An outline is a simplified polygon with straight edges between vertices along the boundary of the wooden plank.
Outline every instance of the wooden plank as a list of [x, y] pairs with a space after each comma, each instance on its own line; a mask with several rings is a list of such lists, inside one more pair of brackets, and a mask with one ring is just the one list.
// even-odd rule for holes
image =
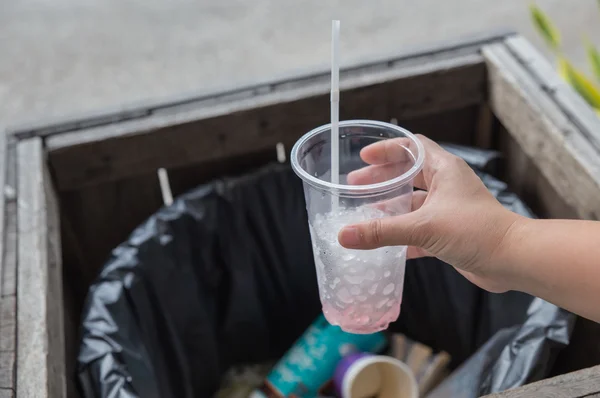
[[[43, 170], [43, 185], [46, 209], [46, 228], [48, 280], [46, 321], [48, 326], [48, 362], [50, 381], [48, 388], [49, 397], [60, 396], [66, 396], [66, 373], [64, 312], [62, 257], [60, 216], [57, 192], [54, 189], [49, 169], [43, 156], [44, 163]], [[35, 146], [42, 146], [41, 142]]]
[[[5, 190], [7, 171], [7, 161], [6, 157], [7, 153], [7, 147], [6, 142], [7, 138], [5, 132], [0, 130], [0, 189], [2, 190], [0, 193], [0, 255], [4, 256], [5, 238], [5, 224], [6, 210], [5, 201], [6, 197]], [[0, 260], [0, 277], [3, 273], [4, 263]], [[1, 285], [0, 287], [0, 294], [1, 292]]]
[[[131, 231], [162, 205], [162, 201], [156, 171], [154, 170], [143, 175], [81, 188], [61, 193], [62, 219], [63, 236], [65, 240], [63, 269], [65, 282], [78, 281], [67, 286], [65, 290], [73, 293], [75, 303], [79, 303], [87, 291], [88, 285], [93, 279], [113, 248], [125, 240]], [[168, 170], [171, 188], [174, 195], [178, 195], [216, 177], [231, 176], [257, 168], [267, 163], [276, 161], [275, 147], [263, 151], [225, 158]], [[477, 106], [442, 113], [432, 117], [423, 117], [402, 121], [402, 125], [413, 131], [425, 134], [436, 140], [457, 142], [467, 145], [472, 144]], [[287, 151], [291, 150], [292, 144], [285, 143]], [[79, 309], [73, 307], [74, 314], [78, 314]]]
[[[60, 119], [42, 121], [19, 126], [11, 129], [11, 133], [20, 139], [25, 139], [37, 136], [43, 137], [86, 129], [145, 117], [158, 112], [168, 111], [173, 108], [189, 107], [198, 108], [205, 107], [220, 102], [225, 102], [235, 99], [249, 98], [259, 93], [265, 93], [276, 89], [280, 86], [290, 84], [304, 85], [308, 81], [318, 78], [329, 79], [329, 70], [325, 68], [299, 71], [294, 75], [285, 74], [263, 81], [223, 88], [209, 92], [180, 94], [165, 101], [145, 100], [100, 111], [96, 111]], [[385, 63], [393, 64], [403, 62], [407, 60], [415, 60], [447, 53], [476, 53], [484, 45], [502, 41], [506, 38], [514, 35], [513, 31], [504, 29], [484, 32], [434, 43], [430, 45], [421, 45], [411, 48], [405, 48], [398, 54], [381, 56], [367, 62], [363, 61], [343, 67], [342, 74], [350, 74], [357, 70], [362, 70], [368, 67]]]
[[[447, 110], [456, 109], [483, 102], [486, 89], [486, 72], [484, 67], [478, 67], [482, 61], [480, 54], [472, 54], [438, 61], [429, 59], [412, 66], [404, 66], [404, 73], [400, 79], [390, 78], [381, 87], [379, 93], [375, 93], [369, 100], [372, 107], [374, 102], [381, 106], [383, 102], [376, 97], [382, 92], [387, 91], [388, 98], [384, 99], [393, 114], [388, 116], [401, 120], [420, 116], [436, 114]], [[447, 74], [448, 70], [453, 70], [452, 77]], [[345, 99], [348, 103], [353, 104], [352, 100]], [[410, 100], [405, 96], [411, 96]], [[349, 114], [354, 118], [353, 114]]]
[[555, 189], [541, 173], [538, 167], [532, 159], [526, 155], [508, 131], [501, 126], [498, 136], [499, 140], [499, 149], [504, 155], [504, 168], [502, 179], [508, 182], [510, 189], [522, 200], [529, 206], [538, 217], [543, 218], [576, 219], [578, 215], [574, 208], [570, 206], [566, 203], [564, 198], [557, 194]]
[[588, 397], [591, 395], [600, 393], [600, 365], [594, 367], [529, 384], [525, 386], [500, 393], [485, 396], [491, 398], [528, 398], [533, 397], [556, 398], [575, 398]]
[[15, 388], [15, 359], [16, 337], [16, 303], [15, 296], [8, 296], [0, 299], [0, 388]]
[[58, 215], [54, 194], [50, 185], [49, 174], [45, 166], [42, 139], [38, 137], [19, 142], [17, 149], [19, 206], [18, 205], [18, 244], [17, 327], [17, 382], [16, 387], [17, 397], [61, 397], [65, 395], [65, 371], [63, 317], [60, 249]]
[[[400, 118], [411, 118], [426, 114], [436, 113], [441, 110], [454, 109], [480, 102], [484, 98], [485, 80], [485, 69], [482, 58], [476, 49], [470, 48], [465, 55], [463, 48], [454, 53], [433, 54], [424, 58], [406, 59], [398, 63], [389, 60], [373, 65], [341, 74], [340, 87], [346, 99], [340, 104], [343, 115], [345, 109], [363, 108], [351, 106], [355, 96], [359, 104], [369, 105], [365, 97], [378, 103], [386, 102], [385, 90], [393, 83], [399, 86], [401, 91], [393, 90], [395, 96], [399, 97], [396, 107], [404, 113], [395, 117]], [[252, 96], [220, 98], [217, 93], [213, 99], [177, 107], [170, 107], [153, 111], [151, 116], [143, 119], [92, 129], [85, 129], [71, 134], [67, 133], [48, 138], [47, 145], [51, 151], [66, 147], [134, 135], [139, 135], [153, 128], [169, 127], [173, 125], [237, 113], [246, 110], [254, 111], [272, 105], [280, 105], [284, 103], [293, 103], [305, 99], [316, 112], [328, 115], [329, 103], [329, 74], [302, 77], [270, 87], [256, 88]], [[426, 79], [426, 88], [417, 82], [418, 92], [412, 87], [404, 88], [414, 79]], [[447, 82], [453, 85], [453, 89], [441, 90], [439, 85]], [[371, 95], [365, 96], [363, 91], [373, 87], [377, 88]], [[266, 109], [269, 116], [282, 115], [275, 110]], [[320, 101], [327, 105], [323, 111]], [[353, 118], [361, 115], [348, 115]], [[304, 116], [311, 116], [313, 111]], [[308, 129], [316, 127], [312, 124]]]
[[[303, 134], [314, 127], [329, 122], [329, 81], [322, 76], [311, 80], [302, 80], [302, 84], [292, 82], [253, 96], [191, 109], [171, 109], [167, 112], [158, 112], [146, 118], [49, 137], [46, 141], [57, 187], [61, 191], [152, 172], [160, 167], [173, 168], [273, 148], [278, 141], [290, 146]], [[367, 67], [342, 76], [341, 118], [400, 119], [412, 119], [480, 103], [485, 97], [485, 68], [480, 55], [472, 52], [467, 54], [444, 53], [443, 56], [436, 54], [420, 60], [408, 59], [397, 64], [388, 62]]]
[[69, 289], [74, 295], [75, 301], [79, 311], [88, 287], [95, 277], [101, 265], [107, 260], [111, 250], [126, 239], [132, 230], [163, 205], [157, 178], [155, 172], [134, 179], [128, 178], [115, 183], [101, 184], [62, 194], [61, 200], [65, 221], [72, 231], [68, 241], [71, 245], [75, 239], [81, 247], [77, 251], [85, 254], [85, 262], [81, 263], [81, 257], [77, 256], [73, 246], [68, 250], [69, 257], [65, 259], [64, 269], [65, 279], [69, 285]]
[[590, 144], [600, 151], [600, 119], [595, 112], [579, 94], [557, 74], [555, 70], [536, 48], [523, 37], [519, 35], [515, 35], [505, 40], [507, 47], [512, 54], [528, 71], [548, 96], [553, 99], [567, 117], [579, 130], [590, 143]]
[[600, 156], [576, 127], [561, 110], [545, 93], [540, 86], [515, 59], [504, 45], [497, 44], [484, 47], [483, 54], [488, 65], [490, 100], [494, 112], [526, 154], [535, 162], [540, 171], [569, 206], [575, 209], [579, 217], [589, 219], [600, 219]]
[[479, 107], [478, 111], [475, 141], [477, 147], [481, 148], [490, 149], [492, 148], [493, 140], [494, 125], [495, 119], [488, 102], [483, 102]]
[[436, 141], [443, 142], [451, 142], [464, 145], [474, 145], [476, 132], [479, 105], [475, 105], [468, 107], [459, 109], [421, 117], [414, 119], [399, 119], [398, 124], [412, 132], [422, 134]]
[[2, 266], [0, 277], [1, 284], [0, 289], [2, 297], [16, 295], [16, 287], [17, 247], [17, 216], [16, 155], [16, 140], [9, 140], [7, 147], [5, 162], [6, 166], [6, 177], [4, 189], [5, 205], [4, 214], [5, 219], [4, 222], [5, 230], [3, 238], [4, 248]]
[[[10, 325], [5, 320], [5, 303], [0, 297], [0, 387], [13, 387], [14, 351], [7, 353], [1, 352], [4, 347], [9, 345], [10, 341], [14, 341], [14, 335], [5, 336], [4, 329], [10, 332]], [[2, 261], [0, 261], [0, 276], [4, 275], [4, 261], [5, 255], [7, 234], [5, 221], [7, 212], [6, 205], [6, 196], [4, 189], [6, 182], [7, 169], [6, 142], [6, 136], [3, 131], [0, 131], [0, 189], [3, 189], [0, 193], [0, 254], [2, 257]], [[10, 319], [9, 315], [6, 319]]]
[[0, 388], [14, 389], [15, 385], [15, 360], [16, 338], [16, 301], [15, 296], [8, 296], [0, 299]]
[[[15, 348], [16, 320], [16, 300], [15, 296], [7, 296], [0, 299], [0, 356], [5, 352], [14, 352]], [[11, 387], [9, 386], [5, 386], [0, 384], [0, 387]]]
[[[69, 291], [74, 295], [74, 313], [78, 315], [89, 284], [97, 274], [99, 269], [107, 259], [111, 250], [126, 239], [132, 230], [163, 205], [156, 171], [148, 174], [62, 193], [61, 197], [65, 243], [64, 279]], [[206, 163], [168, 171], [171, 188], [175, 196], [217, 177], [234, 176], [276, 160], [275, 148], [268, 151]]]
[[16, 210], [16, 171], [14, 166], [16, 146], [14, 140], [8, 140], [0, 137], [0, 186], [2, 190], [0, 194], [0, 293], [0, 397], [12, 395], [15, 384], [16, 314], [16, 300], [15, 296], [16, 288], [17, 235]]

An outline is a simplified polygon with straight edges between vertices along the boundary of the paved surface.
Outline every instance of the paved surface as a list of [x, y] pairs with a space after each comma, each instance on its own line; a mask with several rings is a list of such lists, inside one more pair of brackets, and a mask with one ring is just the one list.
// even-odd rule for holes
[[[12, 125], [31, 120], [77, 114], [139, 101], [166, 98], [187, 92], [197, 92], [290, 73], [294, 70], [325, 66], [329, 63], [330, 20], [335, 17], [342, 20], [342, 62], [348, 62], [399, 51], [404, 48], [498, 28], [509, 27], [521, 32], [542, 47], [530, 24], [526, 0], [326, 0], [0, 0], [0, 125]], [[563, 32], [566, 51], [578, 64], [584, 64], [585, 56], [580, 44], [583, 34], [600, 39], [600, 14], [595, 0], [537, 0], [539, 4], [550, 14]]]

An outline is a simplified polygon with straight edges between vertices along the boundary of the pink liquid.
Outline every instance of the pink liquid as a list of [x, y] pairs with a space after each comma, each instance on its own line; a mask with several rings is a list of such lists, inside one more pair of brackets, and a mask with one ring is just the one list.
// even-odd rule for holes
[[350, 306], [343, 310], [338, 309], [328, 303], [323, 303], [323, 314], [330, 324], [339, 326], [346, 332], [357, 334], [368, 334], [378, 332], [387, 329], [390, 323], [395, 321], [400, 314], [401, 300], [397, 301], [392, 298], [384, 307], [381, 311], [374, 312], [370, 309]]
[[384, 216], [380, 210], [366, 206], [352, 209], [341, 209], [336, 213], [316, 214], [310, 225], [320, 297], [326, 319], [333, 325], [338, 325], [345, 331], [358, 334], [368, 334], [386, 329], [390, 323], [396, 320], [399, 314], [403, 288], [406, 257], [406, 247], [385, 247], [372, 250], [350, 250], [340, 246], [337, 237], [339, 230], [345, 225]]

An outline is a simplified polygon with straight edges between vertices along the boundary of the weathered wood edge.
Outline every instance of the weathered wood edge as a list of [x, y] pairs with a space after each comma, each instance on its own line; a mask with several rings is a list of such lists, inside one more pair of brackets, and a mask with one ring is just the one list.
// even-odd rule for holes
[[[4, 248], [5, 244], [4, 239], [6, 233], [5, 229], [6, 209], [6, 199], [5, 188], [8, 170], [7, 149], [7, 137], [5, 133], [0, 130], [0, 205], [0, 254], [4, 255]], [[2, 271], [3, 267], [3, 262], [0, 262], [0, 277], [3, 273]], [[1, 294], [1, 285], [0, 287], [0, 296]]]
[[41, 138], [36, 137], [18, 143], [17, 149], [18, 175], [18, 253], [17, 318], [17, 376], [16, 391], [18, 397], [61, 397], [65, 395], [65, 368], [63, 318], [62, 281], [58, 225], [58, 215], [54, 196], [45, 162], [44, 151]]
[[[283, 85], [276, 91], [209, 107], [181, 109], [177, 112], [158, 113], [148, 118], [48, 137], [46, 143], [57, 189], [63, 191], [152, 172], [160, 167], [171, 168], [223, 158], [241, 153], [256, 152], [272, 148], [279, 142], [292, 146], [302, 133], [328, 121], [329, 81], [318, 80], [309, 85]], [[362, 70], [342, 81], [344, 103], [339, 113], [360, 114], [379, 99], [383, 106], [368, 116], [377, 118], [388, 117], [388, 112], [396, 112], [398, 119], [404, 120], [435, 112], [457, 109], [480, 103], [485, 99], [485, 66], [480, 54], [448, 54], [443, 57], [422, 63], [410, 59], [400, 66], [378, 70]]]
[[556, 398], [575, 398], [588, 397], [594, 394], [600, 393], [600, 365], [593, 367], [547, 379], [537, 382], [525, 385], [525, 386], [486, 396], [486, 398], [528, 398], [533, 397]]
[[5, 275], [9, 278], [16, 276], [11, 272], [16, 265], [15, 247], [11, 244], [16, 237], [15, 230], [16, 226], [15, 213], [15, 197], [6, 186], [10, 185], [11, 175], [10, 161], [12, 160], [11, 151], [6, 135], [0, 133], [0, 181], [0, 229], [0, 390], [0, 396], [14, 397], [15, 379], [15, 355], [16, 333], [16, 308], [14, 291], [6, 291], [12, 289], [4, 289], [5, 284], [8, 285]]
[[560, 195], [575, 209], [581, 218], [590, 219], [600, 219], [600, 156], [578, 129], [542, 89], [540, 85], [516, 59], [504, 44], [493, 44], [484, 47], [483, 54], [488, 66], [490, 103], [495, 114], [528, 156], [536, 163], [540, 170]]
[[[182, 94], [174, 97], [161, 100], [141, 101], [101, 111], [50, 120], [43, 120], [9, 128], [9, 135], [16, 135], [20, 140], [36, 136], [46, 137], [57, 134], [147, 117], [158, 111], [163, 111], [182, 106], [205, 106], [205, 102], [226, 101], [230, 98], [247, 98], [260, 93], [265, 93], [275, 90], [279, 85], [294, 82], [301, 85], [303, 80], [312, 80], [329, 76], [329, 69], [324, 68], [298, 70], [293, 74], [289, 73], [257, 83], [236, 84], [235, 87], [225, 87], [221, 89], [214, 89], [207, 92]], [[407, 59], [413, 59], [451, 52], [477, 50], [484, 45], [500, 41], [515, 34], [512, 29], [500, 29], [467, 36], [423, 46], [409, 48], [397, 54], [386, 54], [371, 60], [359, 62], [346, 66], [342, 65], [342, 75], [350, 73], [354, 70], [385, 63], [397, 63]]]
[[15, 390], [16, 327], [16, 272], [17, 250], [16, 243], [17, 239], [16, 206], [16, 169], [15, 160], [16, 142], [12, 138], [2, 142], [3, 146], [3, 152], [0, 161], [0, 174], [2, 181], [1, 186], [3, 190], [0, 194], [2, 205], [0, 209], [3, 219], [0, 229], [2, 233], [0, 240], [0, 265], [0, 353], [0, 396], [13, 397]]
[[18, 235], [17, 230], [17, 162], [16, 156], [17, 140], [13, 137], [8, 138], [5, 162], [6, 170], [6, 176], [3, 195], [5, 202], [5, 211], [4, 254], [4, 259], [1, 276], [1, 285], [0, 289], [2, 297], [11, 296], [16, 296], [17, 242]]
[[600, 152], [600, 119], [593, 109], [589, 106], [582, 96], [577, 93], [574, 89], [561, 78], [550, 64], [533, 45], [520, 35], [515, 35], [505, 40], [506, 46], [513, 55], [527, 70], [538, 83], [541, 89], [556, 103], [566, 116], [570, 122], [574, 124], [585, 138]]
[[[77, 132], [58, 134], [46, 138], [46, 145], [49, 152], [56, 152], [73, 146], [91, 143], [98, 143], [113, 138], [124, 138], [130, 136], [140, 136], [157, 129], [185, 124], [250, 111], [254, 112], [266, 108], [308, 99], [312, 100], [319, 96], [329, 96], [330, 88], [329, 76], [321, 75], [314, 78], [301, 79], [282, 83], [277, 86], [263, 92], [255, 92], [250, 97], [224, 99], [217, 97], [209, 98], [204, 102], [155, 111], [145, 119], [127, 121], [109, 126], [85, 129]], [[340, 79], [340, 87], [343, 97], [350, 95], [349, 91], [425, 76], [436, 77], [443, 74], [448, 81], [465, 70], [474, 71], [484, 68], [483, 57], [469, 48], [468, 52], [436, 54], [427, 59], [408, 59], [400, 64], [385, 62], [367, 68], [354, 70], [351, 74], [342, 75]], [[399, 95], [396, 101], [402, 105], [403, 114], [395, 117], [411, 118], [461, 107], [481, 102], [484, 97], [484, 91], [474, 92], [468, 88], [480, 87], [479, 78], [484, 75], [473, 73], [464, 93], [459, 93], [450, 104], [441, 91], [421, 94], [430, 96], [427, 106], [416, 107], [418, 100], [409, 97], [403, 98]]]

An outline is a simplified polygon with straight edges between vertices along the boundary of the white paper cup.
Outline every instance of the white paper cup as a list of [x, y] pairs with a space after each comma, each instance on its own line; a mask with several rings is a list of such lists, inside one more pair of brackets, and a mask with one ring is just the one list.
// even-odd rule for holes
[[363, 354], [358, 357], [350, 355], [349, 361], [341, 362], [338, 374], [343, 377], [337, 379], [338, 385], [338, 390], [343, 398], [369, 398], [375, 396], [379, 398], [418, 398], [418, 386], [411, 370], [406, 364], [392, 357]]

